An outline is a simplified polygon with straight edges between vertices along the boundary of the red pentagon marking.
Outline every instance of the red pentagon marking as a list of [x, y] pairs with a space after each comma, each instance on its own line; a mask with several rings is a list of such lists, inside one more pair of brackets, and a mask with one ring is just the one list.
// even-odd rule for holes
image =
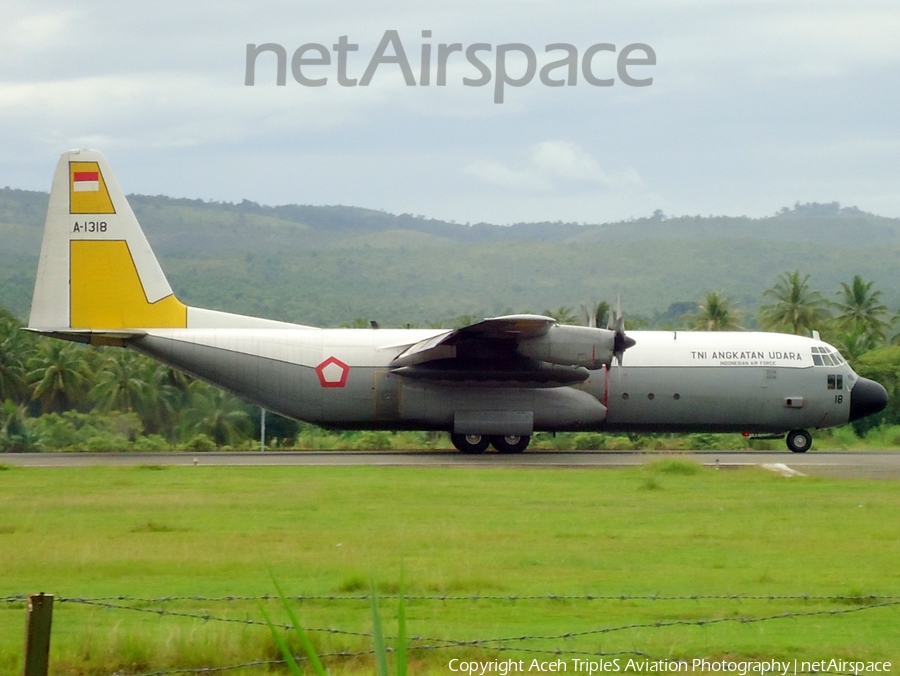
[[317, 366], [315, 369], [322, 387], [329, 387], [340, 388], [345, 386], [350, 369], [350, 366], [332, 356], [328, 358]]

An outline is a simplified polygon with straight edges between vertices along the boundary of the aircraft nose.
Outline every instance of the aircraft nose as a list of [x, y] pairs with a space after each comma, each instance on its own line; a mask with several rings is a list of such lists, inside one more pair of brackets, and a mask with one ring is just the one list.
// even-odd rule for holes
[[888, 400], [886, 389], [880, 384], [869, 379], [860, 377], [851, 390], [849, 422], [880, 412], [886, 407]]

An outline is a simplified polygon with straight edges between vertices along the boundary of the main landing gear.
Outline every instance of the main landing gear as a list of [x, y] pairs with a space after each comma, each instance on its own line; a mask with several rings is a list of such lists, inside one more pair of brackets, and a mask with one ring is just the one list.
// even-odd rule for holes
[[507, 436], [491, 436], [491, 443], [498, 452], [503, 453], [521, 453], [526, 449], [530, 441], [530, 436], [505, 435]]
[[453, 444], [460, 452], [470, 454], [478, 454], [484, 452], [490, 443], [490, 437], [482, 435], [473, 435], [451, 434], [451, 440]]
[[524, 435], [495, 435], [497, 436], [451, 434], [451, 440], [453, 444], [459, 451], [469, 454], [478, 454], [484, 452], [490, 444], [500, 453], [521, 453], [526, 449], [530, 441], [530, 436]]
[[802, 430], [793, 430], [788, 433], [786, 439], [787, 446], [792, 452], [799, 453], [804, 453], [812, 446], [812, 438], [809, 432], [801, 429]]

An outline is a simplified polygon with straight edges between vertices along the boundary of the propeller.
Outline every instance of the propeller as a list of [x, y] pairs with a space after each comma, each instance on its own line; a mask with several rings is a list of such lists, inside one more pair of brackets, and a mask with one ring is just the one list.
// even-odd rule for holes
[[625, 334], [624, 320], [624, 316], [621, 305], [620, 295], [617, 299], [617, 303], [615, 313], [611, 312], [609, 318], [607, 325], [607, 329], [615, 332], [613, 354], [619, 367], [622, 366], [624, 351], [635, 345], [636, 341]]
[[591, 328], [598, 328], [597, 304], [593, 302], [589, 304], [582, 304], [581, 307], [583, 315], [587, 322], [587, 326]]

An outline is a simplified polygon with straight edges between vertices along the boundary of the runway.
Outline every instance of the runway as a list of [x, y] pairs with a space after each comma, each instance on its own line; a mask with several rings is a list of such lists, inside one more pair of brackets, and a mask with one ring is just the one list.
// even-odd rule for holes
[[512, 455], [493, 453], [467, 455], [452, 451], [414, 451], [377, 451], [213, 452], [195, 453], [173, 452], [135, 453], [52, 453], [2, 454], [0, 463], [11, 466], [61, 468], [69, 467], [162, 465], [169, 466], [290, 466], [331, 467], [350, 466], [474, 468], [496, 469], [511, 468], [554, 469], [566, 468], [607, 469], [637, 466], [665, 459], [681, 459], [724, 470], [758, 466], [784, 474], [794, 472], [814, 476], [879, 479], [900, 479], [900, 451], [813, 451], [805, 454], [771, 451], [748, 452], [718, 451], [641, 452], [587, 451], [533, 451]]

